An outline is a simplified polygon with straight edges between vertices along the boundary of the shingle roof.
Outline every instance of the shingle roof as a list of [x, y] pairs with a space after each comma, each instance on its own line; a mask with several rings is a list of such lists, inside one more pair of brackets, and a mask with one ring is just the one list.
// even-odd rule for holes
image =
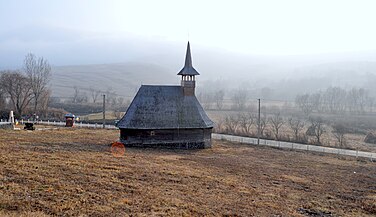
[[132, 102], [123, 118], [119, 121], [118, 126], [120, 128], [133, 129], [173, 129], [182, 128], [186, 129], [193, 128], [212, 128], [214, 123], [209, 118], [195, 96], [184, 96], [183, 91], [181, 86], [164, 86], [142, 85]]
[[199, 73], [194, 68], [192, 64], [192, 61], [190, 48], [190, 44], [188, 41], [187, 48], [185, 62], [185, 64], [183, 68], [177, 75], [199, 75]]

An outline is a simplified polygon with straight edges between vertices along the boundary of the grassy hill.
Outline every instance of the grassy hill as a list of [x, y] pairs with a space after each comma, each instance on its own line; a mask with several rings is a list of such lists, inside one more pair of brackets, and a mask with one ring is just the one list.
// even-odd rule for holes
[[110, 90], [114, 91], [118, 94], [123, 96], [132, 97], [138, 89], [141, 84], [176, 84], [179, 78], [175, 76], [175, 72], [165, 67], [155, 64], [133, 63], [119, 63], [117, 64], [82, 65], [74, 66], [67, 66], [53, 67], [51, 85], [54, 96], [67, 97], [71, 97], [74, 91], [73, 87], [77, 86], [81, 91], [89, 93], [91, 88], [97, 90], [105, 91]]
[[[244, 88], [249, 90], [251, 95], [262, 88], [268, 88], [272, 94], [271, 98], [282, 99], [294, 99], [297, 93], [312, 92], [325, 89], [330, 86], [340, 86], [345, 88], [362, 87], [369, 89], [372, 94], [376, 96], [376, 89], [373, 84], [376, 80], [376, 62], [334, 62], [322, 64], [303, 65], [289, 61], [284, 62], [280, 60], [274, 62], [242, 57], [238, 59], [224, 56], [209, 58], [205, 56], [201, 59], [197, 59], [195, 66], [201, 74], [197, 79], [197, 90], [212, 91], [221, 88], [229, 91]], [[73, 86], [80, 87], [81, 92], [90, 95], [90, 88], [104, 91], [111, 90], [128, 99], [132, 99], [141, 84], [172, 84], [178, 85], [181, 79], [176, 75], [183, 63], [182, 61], [168, 62], [169, 57], [145, 60], [145, 62], [133, 62], [110, 64], [82, 65], [53, 67], [51, 85], [53, 92], [53, 96], [64, 97], [73, 97]], [[261, 96], [253, 96], [256, 98]]]
[[145, 216], [268, 216], [373, 216], [376, 212], [375, 163], [349, 158], [338, 159], [336, 156], [256, 147], [214, 140], [213, 148], [202, 150], [172, 150], [127, 148], [124, 156], [117, 158], [111, 154], [109, 145], [119, 137], [119, 131], [113, 130], [64, 129], [28, 132], [0, 130], [0, 216], [114, 216], [140, 215]]

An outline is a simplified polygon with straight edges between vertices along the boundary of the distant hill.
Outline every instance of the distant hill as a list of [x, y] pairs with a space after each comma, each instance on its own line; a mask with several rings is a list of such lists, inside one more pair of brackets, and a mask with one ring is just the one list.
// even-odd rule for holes
[[88, 91], [91, 89], [105, 91], [109, 90], [114, 91], [119, 95], [132, 97], [141, 84], [173, 84], [177, 82], [178, 77], [174, 76], [174, 72], [160, 65], [148, 63], [138, 63], [134, 62], [132, 63], [102, 64], [89, 65], [67, 66], [53, 67], [51, 85], [54, 96], [65, 97], [71, 97], [74, 91], [73, 87], [76, 86], [82, 91]]
[[[127, 96], [132, 96], [141, 84], [179, 84], [179, 78], [175, 75], [183, 67], [186, 45], [186, 41], [173, 41], [166, 38], [143, 37], [139, 35], [128, 33], [117, 35], [109, 35], [97, 32], [92, 32], [41, 25], [10, 29], [0, 34], [0, 70], [7, 69], [22, 69], [23, 58], [28, 52], [32, 52], [47, 59], [53, 66], [51, 82], [54, 96], [63, 97], [73, 96], [73, 86], [79, 87], [84, 91], [91, 88], [104, 91], [111, 89], [117, 93]], [[262, 88], [268, 88], [274, 92], [274, 97], [281, 98], [303, 92], [311, 92], [333, 85], [337, 85], [349, 88], [353, 86], [365, 86], [374, 90], [376, 67], [376, 50], [352, 52], [330, 53], [303, 55], [258, 55], [228, 50], [220, 45], [212, 47], [191, 40], [192, 57], [194, 66], [201, 74], [197, 79], [198, 83], [197, 88], [206, 91], [221, 88], [229, 90], [244, 88], [253, 93]]]
[[[231, 59], [223, 56], [209, 57], [205, 56], [199, 59], [194, 59], [194, 65], [201, 74], [197, 79], [197, 89], [204, 91], [211, 91], [219, 88], [229, 90], [244, 88], [254, 93], [256, 89], [269, 88], [274, 92], [273, 97], [281, 99], [294, 98], [297, 93], [312, 92], [332, 86], [340, 86], [345, 88], [358, 87], [366, 87], [376, 94], [376, 89], [373, 85], [376, 81], [376, 62], [337, 62], [314, 64], [294, 64], [290, 62], [268, 62], [264, 61], [252, 62], [253, 59], [239, 58]], [[110, 64], [103, 64], [68, 66], [53, 67], [51, 84], [54, 96], [63, 97], [71, 97], [74, 91], [73, 87], [78, 86], [81, 91], [89, 93], [89, 89], [105, 91], [110, 90], [128, 99], [132, 99], [141, 84], [153, 84], [176, 85], [180, 84], [180, 78], [176, 75], [183, 63], [182, 58], [168, 63], [167, 59], [177, 59], [164, 56], [161, 61], [145, 58], [145, 62], [133, 62]]]

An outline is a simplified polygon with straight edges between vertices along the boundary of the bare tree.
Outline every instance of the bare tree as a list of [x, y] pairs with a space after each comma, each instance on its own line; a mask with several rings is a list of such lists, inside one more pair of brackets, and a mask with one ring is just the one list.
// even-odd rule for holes
[[307, 116], [312, 113], [314, 106], [311, 99], [309, 94], [304, 94], [302, 95], [297, 95], [295, 101], [296, 105], [301, 109], [306, 116]]
[[101, 92], [98, 90], [96, 90], [92, 88], [90, 88], [90, 93], [92, 100], [93, 103], [96, 103], [99, 96]]
[[359, 111], [360, 113], [364, 113], [365, 111], [365, 107], [369, 98], [368, 93], [368, 91], [363, 88], [359, 88], [361, 89], [358, 89], [358, 94], [359, 98], [358, 102], [359, 106]]
[[42, 57], [38, 58], [34, 55], [34, 54], [31, 53], [27, 54], [24, 60], [24, 70], [29, 80], [33, 97], [34, 105], [34, 112], [37, 112], [38, 107], [38, 103], [40, 102], [42, 94], [43, 95], [47, 90], [48, 92], [48, 86], [47, 86], [51, 76], [51, 68], [47, 60]]
[[332, 124], [333, 130], [332, 132], [337, 140], [338, 144], [340, 147], [344, 147], [346, 145], [346, 141], [345, 134], [347, 133], [347, 129], [346, 129], [345, 125], [341, 124], [334, 124], [333, 126]]
[[42, 94], [41, 97], [39, 104], [39, 109], [40, 113], [41, 113], [45, 116], [47, 116], [48, 112], [48, 106], [50, 102], [51, 95], [51, 91], [49, 90], [43, 92], [43, 96]]
[[2, 88], [2, 86], [0, 86], [0, 111], [4, 109], [5, 109], [6, 105], [6, 103], [4, 91]]
[[125, 111], [126, 102], [124, 98], [122, 97], [117, 97], [114, 99], [113, 108], [113, 113], [116, 119], [120, 119], [122, 116], [124, 112], [121, 111]]
[[327, 90], [323, 93], [323, 97], [327, 106], [327, 110], [332, 113], [341, 112], [343, 112], [345, 109], [346, 93], [347, 95], [346, 90], [343, 89], [339, 87], [330, 87], [326, 89]]
[[[256, 124], [257, 128], [261, 129], [260, 130], [260, 136], [263, 136], [264, 134], [265, 129], [268, 123], [268, 121], [266, 113], [263, 113], [260, 117], [260, 125], [257, 120]], [[262, 110], [264, 110], [263, 108]]]
[[125, 101], [124, 97], [117, 97], [116, 101], [118, 102], [116, 102], [118, 107], [123, 107], [125, 105]]
[[238, 116], [238, 121], [243, 133], [247, 135], [249, 134], [253, 125], [255, 120], [255, 116], [254, 115], [250, 113], [247, 113], [243, 112], [245, 113], [240, 113]]
[[19, 71], [6, 71], [1, 74], [0, 81], [0, 86], [4, 92], [9, 97], [16, 114], [20, 116], [22, 115], [29, 104], [31, 102], [33, 94], [32, 91], [28, 78]]
[[274, 136], [275, 134], [275, 139], [277, 140], [279, 139], [279, 135], [280, 129], [283, 125], [285, 122], [280, 113], [278, 113], [280, 112], [276, 113], [270, 117], [270, 121], [272, 125], [272, 129]]
[[232, 97], [233, 104], [235, 108], [235, 109], [240, 110], [244, 110], [246, 103], [247, 97], [247, 93], [245, 89], [238, 89], [234, 94]]
[[305, 123], [302, 119], [298, 118], [292, 118], [292, 117], [288, 119], [289, 126], [293, 132], [294, 133], [295, 141], [298, 141], [299, 139], [299, 135], [300, 131], [304, 128], [305, 124]]
[[207, 110], [212, 108], [212, 106], [216, 99], [215, 100], [215, 96], [214, 93], [210, 92], [199, 92], [198, 96], [200, 101], [202, 104], [204, 108], [205, 109]]
[[[314, 93], [309, 96], [309, 101], [308, 108], [306, 109], [310, 109], [312, 110], [311, 112], [315, 110], [319, 112], [322, 112], [324, 108], [323, 101], [322, 93], [320, 92], [316, 92], [318, 93]], [[306, 114], [307, 116], [310, 114]], [[309, 108], [310, 107], [312, 108]]]
[[80, 96], [80, 91], [78, 87], [76, 86], [73, 87], [74, 91], [72, 101], [73, 103], [77, 103], [78, 102], [79, 94]]
[[369, 112], [373, 112], [374, 102], [375, 104], [375, 98], [373, 97], [368, 97], [367, 103], [369, 108]]
[[222, 110], [223, 106], [224, 97], [225, 93], [224, 90], [220, 90], [216, 91], [214, 96], [217, 109], [220, 110]]
[[85, 92], [81, 92], [83, 93], [80, 93], [76, 99], [76, 102], [79, 103], [87, 103], [88, 101], [88, 97], [86, 93]]
[[321, 137], [326, 131], [325, 132], [325, 127], [323, 119], [320, 117], [310, 117], [309, 120], [311, 124], [311, 125], [308, 129], [306, 134], [312, 136], [316, 137], [316, 142], [317, 144], [321, 144]]
[[370, 96], [371, 97], [368, 97], [367, 103], [368, 107], [368, 111], [371, 112], [373, 112], [373, 107], [375, 102], [375, 98], [374, 98]]
[[320, 91], [316, 93], [310, 94], [298, 95], [295, 100], [296, 105], [302, 110], [304, 114], [308, 116], [310, 114], [315, 110], [319, 112], [342, 113], [348, 111], [351, 113], [363, 113], [368, 110], [372, 112], [372, 108], [374, 105], [374, 98], [369, 95], [369, 91], [363, 88], [353, 88], [349, 90], [346, 90], [340, 87], [329, 87], [324, 91]]
[[105, 93], [106, 97], [106, 102], [108, 105], [112, 105], [116, 104], [116, 91], [113, 90], [112, 87], [111, 87], [107, 88], [107, 89]]

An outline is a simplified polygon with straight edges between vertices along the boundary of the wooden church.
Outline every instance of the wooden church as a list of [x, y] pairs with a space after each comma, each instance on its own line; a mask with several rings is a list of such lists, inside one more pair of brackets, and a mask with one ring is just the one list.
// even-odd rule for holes
[[195, 95], [195, 76], [200, 74], [193, 68], [189, 41], [188, 42], [184, 67], [177, 75], [181, 76], [181, 86], [151, 85], [142, 85], [133, 100], [123, 118], [119, 121], [118, 126], [120, 130], [120, 141], [127, 146], [158, 147], [191, 149], [200, 148], [207, 148], [211, 147], [211, 134], [214, 123], [209, 118], [200, 104]]

